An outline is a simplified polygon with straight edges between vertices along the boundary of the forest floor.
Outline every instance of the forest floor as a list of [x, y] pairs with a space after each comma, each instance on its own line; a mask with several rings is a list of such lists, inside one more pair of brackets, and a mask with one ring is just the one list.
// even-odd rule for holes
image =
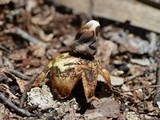
[[[79, 28], [89, 20], [86, 15], [82, 14], [78, 15], [73, 14], [71, 9], [59, 6], [52, 5], [44, 0], [39, 0], [26, 3], [24, 0], [21, 0], [21, 3], [16, 3], [12, 2], [8, 4], [0, 5], [0, 84], [0, 119], [9, 120], [24, 120], [22, 119], [31, 120], [39, 119], [54, 120], [59, 120], [63, 119], [66, 120], [83, 119], [87, 120], [91, 119], [104, 120], [114, 120], [118, 119], [127, 120], [158, 120], [160, 116], [160, 108], [157, 104], [160, 98], [155, 98], [159, 87], [156, 81], [160, 79], [160, 70], [158, 69], [160, 58], [159, 46], [160, 36], [156, 33], [131, 26], [127, 23], [119, 23], [105, 19], [94, 17], [92, 18], [99, 21], [101, 25], [98, 44], [98, 49], [95, 58], [100, 61], [103, 67], [109, 71], [111, 76], [111, 82], [113, 87], [121, 93], [118, 96], [108, 92], [104, 85], [99, 82], [95, 94], [99, 98], [99, 102], [94, 102], [91, 104], [79, 105], [74, 97], [74, 96], [64, 101], [55, 100], [53, 95], [51, 93], [48, 83], [40, 87], [32, 88], [27, 94], [25, 100], [23, 95], [26, 85], [38, 75], [50, 60], [61, 54], [63, 52], [68, 50]], [[37, 94], [38, 98], [44, 104], [38, 103], [34, 103], [34, 94]], [[49, 80], [48, 75], [45, 81]], [[45, 93], [48, 95], [46, 99]]]

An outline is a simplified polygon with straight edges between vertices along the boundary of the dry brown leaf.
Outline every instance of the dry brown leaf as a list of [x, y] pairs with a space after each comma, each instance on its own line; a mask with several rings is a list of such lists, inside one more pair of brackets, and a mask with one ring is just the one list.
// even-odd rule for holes
[[27, 51], [26, 53], [25, 49], [20, 49], [18, 50], [17, 50], [9, 54], [9, 58], [16, 61], [22, 60], [26, 58], [27, 58]]
[[16, 81], [20, 89], [21, 93], [23, 93], [25, 91], [26, 87], [29, 83], [29, 81], [25, 81], [20, 79], [16, 77]]
[[130, 73], [133, 75], [137, 74], [142, 75], [146, 72], [147, 69], [145, 69], [147, 68], [139, 65], [130, 65], [129, 70], [130, 68]]
[[110, 58], [111, 54], [115, 54], [117, 51], [117, 47], [115, 43], [114, 45], [114, 43], [110, 41], [100, 40], [98, 44], [99, 44], [100, 47], [97, 49], [96, 58], [101, 61], [101, 64], [102, 62], [103, 66], [105, 66], [105, 67], [109, 65]]
[[29, 83], [29, 81], [25, 81], [17, 77], [13, 74], [9, 72], [5, 71], [5, 73], [7, 76], [11, 76], [9, 77], [15, 80], [16, 80], [17, 83], [19, 87], [21, 92], [23, 93], [27, 84]]
[[1, 102], [0, 105], [0, 119], [3, 120], [7, 119], [8, 117], [9, 111]]
[[31, 18], [31, 22], [36, 25], [38, 24], [39, 25], [45, 25], [49, 24], [50, 21], [53, 20], [54, 15], [51, 14], [51, 15], [46, 18], [45, 19], [40, 17], [39, 15]]
[[111, 117], [112, 118], [118, 118], [120, 114], [120, 105], [117, 101], [107, 98], [103, 98], [101, 99], [97, 102], [98, 101], [93, 102], [93, 106], [96, 108], [89, 110], [87, 110], [84, 116], [85, 116], [85, 118], [89, 119], [93, 119], [98, 120], [98, 119]]
[[51, 41], [54, 36], [54, 34], [53, 33], [47, 34], [41, 29], [39, 31], [39, 35], [41, 39], [47, 42]]
[[43, 57], [45, 54], [45, 50], [46, 48], [40, 45], [34, 45], [33, 48], [33, 55], [37, 57]]
[[25, 67], [33, 66], [34, 67], [38, 67], [42, 65], [39, 59], [31, 59], [27, 58], [29, 59], [24, 59], [22, 62]]

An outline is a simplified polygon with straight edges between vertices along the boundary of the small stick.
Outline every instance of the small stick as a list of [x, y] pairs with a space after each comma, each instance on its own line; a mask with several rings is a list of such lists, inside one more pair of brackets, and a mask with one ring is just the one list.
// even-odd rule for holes
[[29, 81], [31, 80], [31, 77], [28, 76], [23, 74], [23, 73], [20, 72], [16, 70], [12, 69], [8, 69], [9, 72], [20, 78], [24, 80]]
[[5, 46], [1, 45], [0, 44], [0, 48], [1, 50], [9, 52], [9, 48], [8, 50]]
[[21, 98], [20, 101], [19, 107], [22, 108], [23, 106], [23, 104], [26, 98], [27, 93], [31, 88], [31, 87], [34, 82], [36, 77], [37, 77], [36, 73], [31, 79], [28, 85], [26, 86]]
[[27, 116], [28, 117], [32, 115], [31, 113], [25, 110], [18, 107], [10, 101], [0, 92], [0, 101], [1, 99], [3, 103], [7, 106], [11, 108], [18, 114], [23, 116]]
[[15, 28], [13, 28], [9, 30], [4, 30], [4, 33], [10, 33], [15, 34], [21, 37], [26, 40], [27, 40], [32, 43], [36, 45], [37, 44], [39, 44], [45, 47], [46, 47], [46, 44], [40, 40], [35, 38], [32, 36], [28, 34], [28, 33], [17, 27]]
[[[160, 100], [160, 87], [157, 87], [154, 99], [154, 103], [156, 106], [158, 100], [159, 102]], [[157, 71], [157, 85], [160, 85], [160, 62], [158, 62]]]
[[160, 88], [160, 85], [150, 85], [148, 86], [144, 86], [137, 88], [128, 90], [124, 90], [121, 92], [129, 92], [134, 91], [139, 89], [148, 88], [156, 88], [154, 87], [159, 88]]
[[[157, 46], [157, 51], [155, 51], [154, 55], [156, 62], [157, 60], [157, 64], [156, 77], [157, 85], [160, 85], [160, 40], [157, 40], [157, 44], [156, 48]], [[160, 102], [160, 89], [159, 86], [156, 90], [154, 98], [153, 102], [154, 100], [154, 105], [157, 106], [157, 102]]]
[[141, 76], [142, 74], [137, 73], [133, 75], [126, 78], [124, 82], [129, 82], [131, 80], [135, 79], [137, 77]]

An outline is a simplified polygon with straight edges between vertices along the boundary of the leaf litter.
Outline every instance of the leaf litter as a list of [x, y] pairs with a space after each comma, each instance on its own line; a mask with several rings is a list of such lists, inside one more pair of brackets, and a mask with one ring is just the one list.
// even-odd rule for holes
[[[24, 80], [18, 76], [7, 76], [4, 74], [4, 70], [13, 69], [31, 78], [35, 74], [39, 73], [49, 60], [56, 57], [58, 55], [63, 51], [68, 50], [70, 43], [74, 37], [73, 37], [82, 24], [87, 21], [85, 15], [65, 14], [60, 13], [56, 8], [58, 6], [50, 5], [44, 0], [38, 0], [34, 1], [34, 5], [30, 6], [33, 1], [30, 1], [25, 4], [24, 0], [19, 0], [22, 2], [11, 1], [13, 6], [6, 4], [10, 1], [4, 1], [2, 5], [3, 11], [0, 16], [0, 89], [1, 95], [0, 114], [1, 119], [14, 119], [12, 118], [21, 119], [125, 119], [130, 120], [137, 119], [157, 119], [160, 117], [159, 108], [154, 105], [153, 101], [156, 90], [159, 86], [155, 84], [157, 79], [156, 75], [158, 63], [158, 47], [159, 35], [152, 32], [147, 32], [144, 30], [140, 30], [146, 35], [144, 36], [136, 33], [136, 29], [131, 31], [132, 26], [126, 29], [121, 26], [117, 26], [115, 23], [109, 24], [101, 28], [101, 32], [99, 36], [99, 47], [95, 58], [100, 61], [103, 67], [109, 70], [116, 80], [113, 83], [114, 88], [117, 92], [119, 96], [114, 96], [109, 94], [103, 83], [103, 80], [98, 82], [96, 93], [102, 93], [101, 97], [91, 105], [87, 105], [85, 104], [79, 105], [74, 98], [64, 101], [55, 100], [54, 95], [52, 95], [49, 88], [45, 85], [41, 87], [33, 88], [29, 92], [25, 102], [21, 109], [14, 107], [19, 105], [23, 90], [28, 81]], [[30, 117], [21, 117], [24, 115], [30, 115]], [[6, 104], [3, 100], [9, 100]], [[43, 103], [49, 103], [44, 107]], [[24, 113], [25, 109], [29, 114]], [[100, 18], [96, 18], [97, 20], [101, 20]], [[107, 20], [103, 20], [105, 23]], [[76, 22], [76, 25], [72, 24]], [[9, 74], [12, 74], [9, 70]], [[36, 99], [38, 99], [36, 103]]]

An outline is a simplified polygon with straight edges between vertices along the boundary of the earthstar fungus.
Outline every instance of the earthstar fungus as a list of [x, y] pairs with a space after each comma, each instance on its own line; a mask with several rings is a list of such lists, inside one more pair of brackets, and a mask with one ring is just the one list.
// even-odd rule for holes
[[71, 46], [72, 50], [72, 52], [70, 52], [64, 53], [49, 62], [48, 64], [42, 71], [36, 79], [32, 86], [38, 86], [43, 79], [45, 78], [48, 73], [50, 73], [50, 77], [52, 88], [61, 100], [62, 99], [67, 98], [71, 93], [76, 84], [81, 80], [83, 85], [84, 92], [87, 102], [89, 102], [95, 98], [95, 89], [97, 85], [98, 75], [100, 75], [103, 77], [106, 84], [109, 89], [111, 90], [110, 76], [108, 71], [105, 69], [103, 69], [98, 61], [94, 59], [94, 56], [96, 52], [97, 48], [97, 44], [98, 38], [97, 39], [98, 31], [98, 30], [100, 26], [99, 22], [94, 20], [91, 20], [83, 26], [82, 27], [77, 34], [73, 43]]

